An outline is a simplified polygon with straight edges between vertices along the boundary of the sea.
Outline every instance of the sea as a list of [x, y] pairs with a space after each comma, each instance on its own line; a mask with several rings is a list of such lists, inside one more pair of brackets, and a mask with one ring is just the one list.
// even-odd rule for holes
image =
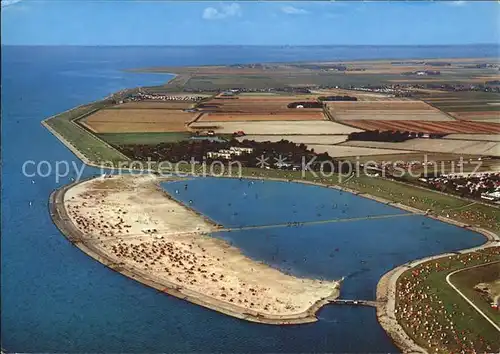
[[[69, 243], [52, 223], [47, 207], [48, 197], [53, 190], [72, 181], [83, 167], [83, 177], [102, 173], [98, 169], [82, 166], [81, 162], [40, 124], [43, 119], [78, 105], [102, 98], [115, 91], [129, 87], [159, 85], [169, 80], [172, 75], [130, 72], [125, 70], [141, 67], [325, 60], [340, 60], [475, 57], [496, 57], [498, 52], [497, 46], [480, 45], [476, 46], [372, 46], [262, 47], [249, 46], [153, 47], [86, 47], [2, 46], [1, 77], [1, 183], [1, 346], [9, 352], [68, 353], [95, 352], [120, 353], [192, 353], [223, 352], [274, 353], [365, 352], [389, 353], [399, 351], [377, 323], [374, 308], [326, 305], [318, 314], [319, 321], [311, 324], [292, 326], [275, 326], [249, 323], [214, 312], [153, 290], [108, 269], [90, 258]], [[320, 254], [315, 265], [313, 252], [325, 242], [331, 247], [331, 241], [325, 238], [318, 224], [312, 238], [304, 238], [297, 230], [286, 235], [276, 230], [272, 239], [272, 247], [282, 246], [286, 256], [278, 259], [298, 257], [293, 249], [305, 246], [310, 266], [291, 270], [314, 276], [332, 277], [337, 275], [328, 271], [330, 255]], [[247, 254], [279, 268], [284, 266], [270, 256], [268, 246], [259, 250], [257, 237], [251, 243], [243, 230], [240, 235], [213, 235], [230, 240]], [[447, 247], [454, 248], [481, 243], [476, 236], [466, 237], [456, 231], [457, 240], [447, 238]], [[430, 233], [431, 243], [417, 242], [421, 254], [431, 254], [442, 249]], [[340, 251], [353, 250], [356, 264], [359, 259], [353, 241], [344, 238]], [[275, 212], [276, 204], [264, 201], [258, 205], [270, 215]], [[353, 229], [343, 231], [353, 236], [368, 232], [367, 228], [360, 224]], [[345, 255], [334, 263], [335, 268], [346, 266], [354, 261]], [[70, 164], [66, 177], [56, 178], [55, 172]], [[390, 238], [381, 236], [381, 244], [394, 242]], [[376, 230], [377, 236], [390, 231], [385, 224], [384, 230]], [[363, 290], [366, 296], [371, 295], [371, 284]], [[409, 249], [407, 257], [393, 258], [398, 261], [414, 256]], [[359, 294], [354, 286], [348, 295]], [[269, 239], [266, 233], [259, 236], [262, 240]], [[365, 248], [362, 258], [371, 251]], [[413, 231], [414, 237], [425, 237]], [[303, 190], [296, 190], [299, 199]], [[400, 225], [411, 234], [408, 226]], [[255, 218], [260, 213], [249, 213]]]

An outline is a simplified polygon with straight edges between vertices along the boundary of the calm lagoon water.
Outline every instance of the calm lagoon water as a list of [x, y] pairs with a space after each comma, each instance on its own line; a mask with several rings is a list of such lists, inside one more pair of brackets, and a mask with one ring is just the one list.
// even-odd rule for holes
[[[2, 205], [1, 246], [2, 286], [1, 337], [2, 347], [11, 352], [279, 352], [398, 352], [376, 321], [373, 308], [327, 306], [320, 311], [320, 322], [301, 326], [279, 327], [253, 324], [231, 318], [154, 291], [107, 269], [91, 259], [67, 242], [52, 223], [47, 208], [47, 200], [52, 190], [68, 182], [77, 174], [73, 170], [57, 183], [53, 174], [46, 178], [24, 176], [21, 169], [25, 160], [48, 161], [53, 167], [56, 161], [67, 161], [80, 165], [76, 157], [40, 125], [40, 121], [49, 116], [131, 86], [159, 84], [169, 79], [168, 75], [128, 73], [121, 70], [138, 67], [165, 65], [191, 65], [296, 60], [426, 57], [495, 56], [496, 47], [351, 47], [283, 48], [239, 47], [231, 48], [203, 47], [162, 48], [148, 47], [8, 47], [2, 46], [2, 136]], [[310, 238], [301, 242], [302, 232], [286, 230], [272, 230], [277, 242], [280, 237], [289, 237], [279, 245], [287, 259], [292, 260], [300, 256], [287, 245], [300, 242], [307, 255], [312, 254], [315, 242], [325, 243], [330, 248], [334, 241], [321, 234], [329, 233], [318, 226]], [[294, 272], [329, 277], [345, 273], [336, 270], [336, 265], [327, 270], [325, 253], [313, 267], [307, 261], [302, 268], [292, 268]], [[255, 249], [261, 242], [246, 243], [250, 238], [232, 232], [233, 242], [241, 242], [242, 250], [255, 258], [266, 259], [266, 253]], [[443, 242], [452, 235], [459, 238], [448, 247], [462, 247], [462, 242], [480, 243], [476, 235], [464, 235], [450, 229], [442, 236], [425, 235], [431, 239], [437, 237]], [[442, 251], [431, 243], [415, 242], [422, 254]], [[101, 173], [92, 168], [84, 168], [84, 177]], [[338, 229], [344, 242], [355, 242]], [[251, 234], [253, 240], [271, 234], [269, 229], [263, 235]], [[339, 257], [350, 247], [340, 244]], [[392, 233], [393, 223], [384, 231]], [[393, 219], [403, 223], [406, 217]], [[379, 270], [372, 260], [369, 266]], [[279, 257], [274, 265], [281, 268]], [[303, 216], [314, 217], [313, 211]], [[336, 227], [349, 227], [339, 223]], [[353, 260], [353, 273], [357, 262]], [[396, 264], [400, 259], [391, 258]]]
[[290, 222], [302, 222], [399, 214], [403, 214], [407, 212], [341, 191], [298, 183], [278, 182], [266, 182], [254, 180], [231, 178], [227, 179], [209, 178], [198, 178], [187, 181], [163, 182], [163, 187], [177, 200], [188, 204], [200, 212], [208, 216], [213, 220], [227, 227], [282, 224]]
[[[481, 244], [486, 240], [482, 235], [423, 216], [414, 215], [402, 210], [358, 196], [328, 188], [298, 183], [268, 181], [264, 182], [246, 179], [208, 178], [195, 178], [189, 180], [163, 183], [163, 187], [176, 199], [227, 227], [234, 227], [282, 224], [292, 221], [344, 220], [343, 221], [297, 226], [280, 226], [273, 228], [236, 230], [214, 233], [215, 237], [222, 238], [242, 250], [246, 255], [298, 276], [328, 279], [332, 280], [346, 277], [340, 295], [348, 299], [375, 299], [376, 286], [381, 276], [391, 269], [408, 261], [432, 255], [459, 250]], [[394, 217], [348, 221], [348, 219], [374, 216], [390, 214]]]

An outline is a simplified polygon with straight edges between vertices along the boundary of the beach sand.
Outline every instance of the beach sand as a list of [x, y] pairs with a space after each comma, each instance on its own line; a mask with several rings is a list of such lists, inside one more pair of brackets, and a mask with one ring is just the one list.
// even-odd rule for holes
[[160, 186], [156, 176], [115, 176], [108, 178], [101, 177], [74, 185], [64, 193], [64, 206], [71, 222], [81, 232], [83, 244], [116, 263], [118, 267], [137, 275], [137, 280], [143, 277], [165, 286], [165, 292], [172, 288], [181, 293], [189, 300], [237, 317], [274, 324], [310, 322], [315, 320], [314, 314], [321, 306], [339, 295], [340, 282], [299, 278], [286, 274], [263, 263], [252, 260], [225, 241], [211, 237], [209, 233], [218, 229], [212, 222], [169, 197]]

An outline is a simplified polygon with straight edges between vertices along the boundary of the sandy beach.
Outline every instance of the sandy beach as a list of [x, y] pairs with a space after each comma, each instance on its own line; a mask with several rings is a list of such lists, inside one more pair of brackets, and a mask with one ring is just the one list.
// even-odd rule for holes
[[141, 176], [125, 176], [101, 177], [73, 185], [64, 192], [63, 203], [70, 222], [80, 233], [80, 240], [87, 252], [96, 252], [95, 258], [103, 257], [114, 263], [114, 268], [136, 275], [135, 279], [145, 278], [164, 287], [163, 291], [230, 315], [255, 321], [276, 324], [311, 322], [317, 319], [313, 315], [321, 306], [338, 297], [340, 282], [297, 278], [246, 257], [236, 248], [221, 240], [211, 237], [209, 233], [217, 230], [217, 226], [197, 213], [173, 200], [160, 186], [157, 178], [151, 175]]

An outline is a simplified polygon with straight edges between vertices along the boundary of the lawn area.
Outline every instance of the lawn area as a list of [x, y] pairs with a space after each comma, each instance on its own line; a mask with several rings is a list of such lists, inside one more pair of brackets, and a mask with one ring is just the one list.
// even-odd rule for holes
[[433, 191], [411, 186], [386, 179], [370, 177], [365, 175], [353, 178], [345, 183], [345, 186], [363, 192], [388, 199], [396, 202], [423, 210], [429, 209], [435, 214], [447, 217], [465, 223], [491, 230], [495, 232], [500, 232], [500, 209], [480, 204], [474, 204], [470, 201], [460, 199], [450, 195], [439, 193]]
[[98, 134], [98, 137], [112, 145], [130, 145], [134, 144], [149, 145], [154, 145], [162, 143], [171, 143], [189, 139], [191, 137], [191, 133], [187, 132], [165, 132], [163, 133], [108, 133]]
[[488, 317], [500, 325], [500, 311], [493, 309], [490, 305], [491, 300], [484, 294], [474, 289], [474, 286], [480, 283], [491, 283], [500, 280], [500, 263], [491, 264], [466, 270], [459, 272], [450, 277], [450, 281], [458, 288], [477, 306], [484, 312], [486, 313]]
[[420, 345], [426, 348], [432, 348], [434, 352], [449, 353], [470, 352], [474, 350], [478, 352], [498, 352], [500, 348], [500, 338], [496, 329], [481, 316], [446, 282], [446, 276], [453, 271], [463, 268], [495, 261], [500, 261], [500, 247], [488, 249], [461, 255], [446, 257], [424, 263], [407, 271], [399, 278], [397, 286], [398, 294], [396, 306], [398, 319], [409, 335]]

